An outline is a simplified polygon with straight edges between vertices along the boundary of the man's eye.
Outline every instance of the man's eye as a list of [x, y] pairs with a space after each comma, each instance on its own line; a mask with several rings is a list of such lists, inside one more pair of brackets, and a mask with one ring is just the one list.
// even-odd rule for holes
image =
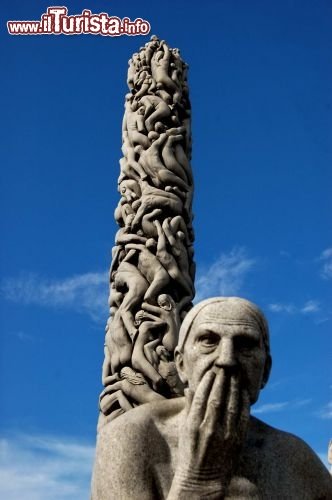
[[238, 350], [248, 350], [253, 349], [258, 346], [258, 341], [255, 339], [250, 337], [244, 336], [242, 337], [238, 337], [236, 340], [235, 344], [235, 348]]
[[204, 346], [213, 346], [218, 344], [220, 340], [220, 338], [218, 335], [211, 333], [203, 335], [199, 338], [199, 340], [200, 344]]

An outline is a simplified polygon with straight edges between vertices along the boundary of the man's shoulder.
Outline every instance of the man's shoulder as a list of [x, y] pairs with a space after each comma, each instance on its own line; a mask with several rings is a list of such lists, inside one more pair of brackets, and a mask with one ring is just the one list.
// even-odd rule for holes
[[102, 425], [99, 430], [100, 438], [102, 434], [104, 440], [106, 434], [109, 440], [118, 441], [120, 435], [123, 442], [129, 441], [132, 447], [133, 442], [146, 441], [147, 434], [151, 435], [155, 431], [168, 424], [169, 420], [174, 419], [180, 412], [183, 408], [184, 404], [184, 398], [176, 398], [176, 399], [157, 401], [144, 404], [137, 407], [119, 416], [115, 419]]
[[280, 453], [292, 453], [296, 458], [299, 454], [302, 460], [307, 458], [318, 457], [304, 440], [293, 434], [273, 427], [258, 419], [253, 417], [252, 422], [253, 433], [256, 438], [264, 440], [264, 446], [271, 450], [275, 450], [280, 457]]
[[262, 442], [264, 449], [271, 453], [271, 456], [277, 455], [279, 457], [286, 455], [288, 459], [293, 457], [296, 460], [304, 461], [318, 458], [306, 442], [297, 436], [291, 433], [275, 428], [256, 418], [252, 418], [252, 423], [253, 435], [257, 440]]
[[127, 412], [110, 421], [104, 420], [99, 427], [97, 442], [96, 458], [93, 477], [92, 498], [97, 500], [102, 498], [151, 499], [155, 498], [153, 465], [157, 460], [166, 465], [169, 455], [169, 440], [170, 430], [169, 420], [181, 410], [181, 402], [173, 400], [166, 400], [159, 402], [153, 402], [142, 405]]
[[332, 480], [326, 468], [316, 454], [305, 441], [293, 434], [275, 428], [253, 417], [251, 439], [261, 447], [264, 458], [264, 464], [270, 466], [275, 474], [280, 474], [280, 478], [292, 478], [292, 483], [297, 485], [300, 491], [312, 492], [315, 498], [329, 498], [323, 496], [327, 492], [332, 495]]

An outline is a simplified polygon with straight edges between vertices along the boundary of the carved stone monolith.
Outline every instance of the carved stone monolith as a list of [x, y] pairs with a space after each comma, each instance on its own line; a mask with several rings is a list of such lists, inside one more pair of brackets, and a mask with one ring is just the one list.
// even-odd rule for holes
[[213, 297], [191, 307], [194, 290], [193, 239], [191, 206], [193, 185], [190, 167], [190, 109], [186, 79], [186, 66], [180, 58], [178, 50], [170, 48], [154, 36], [129, 62], [128, 81], [131, 93], [126, 96], [119, 189], [121, 196], [115, 215], [120, 227], [116, 237], [110, 274], [110, 317], [107, 324], [103, 376], [104, 390], [101, 395], [99, 428], [92, 485], [92, 500], [154, 500], [287, 499], [332, 499], [332, 483], [329, 473], [310, 448], [299, 438], [269, 426], [249, 413], [268, 380], [272, 363], [268, 325], [263, 314], [255, 304], [239, 297]]
[[166, 43], [154, 36], [130, 59], [127, 81], [130, 91], [125, 98], [125, 109], [122, 128], [122, 154], [118, 189], [121, 197], [115, 211], [115, 218], [120, 227], [115, 237], [110, 272], [110, 315], [107, 321], [102, 376], [104, 389], [100, 397], [100, 413], [99, 426], [138, 405], [156, 399], [171, 398], [182, 394], [183, 387], [177, 375], [174, 362], [174, 349], [177, 344], [180, 321], [191, 307], [194, 294], [194, 278], [192, 212], [193, 180], [190, 163], [191, 151], [191, 115], [187, 81], [187, 64], [183, 62], [178, 49], [170, 49]]

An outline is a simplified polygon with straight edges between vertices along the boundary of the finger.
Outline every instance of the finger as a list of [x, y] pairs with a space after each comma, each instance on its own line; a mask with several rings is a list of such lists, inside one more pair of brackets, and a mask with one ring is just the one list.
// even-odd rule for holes
[[125, 411], [121, 408], [118, 409], [113, 411], [109, 417], [108, 415], [107, 421], [109, 421], [109, 422], [113, 420], [119, 416], [125, 413]]
[[189, 421], [191, 422], [194, 428], [198, 429], [202, 422], [204, 418], [208, 399], [214, 379], [215, 379], [215, 374], [212, 370], [208, 370], [205, 374], [200, 382], [196, 391], [194, 395], [188, 416]]
[[105, 386], [112, 383], [117, 381], [120, 380], [119, 374], [117, 373], [114, 374], [106, 377], [105, 378], [103, 382], [104, 387]]
[[225, 420], [225, 439], [228, 439], [235, 435], [237, 428], [237, 423], [239, 415], [239, 379], [237, 375], [232, 375], [230, 381], [230, 386], [227, 405], [226, 409]]
[[118, 391], [117, 396], [117, 398], [121, 408], [127, 411], [133, 408], [133, 406], [129, 401], [122, 391]]
[[106, 387], [105, 388], [100, 395], [99, 399], [101, 400], [105, 395], [110, 394], [122, 388], [122, 381], [118, 381], [120, 382], [116, 382], [113, 384], [109, 385]]
[[106, 415], [111, 412], [112, 407], [117, 400], [116, 393], [115, 394], [107, 395], [100, 401], [99, 406], [101, 411]]
[[105, 414], [110, 412], [112, 408], [112, 406], [116, 403], [118, 403], [123, 410], [127, 411], [132, 408], [132, 406], [129, 402], [128, 400], [123, 394], [121, 390], [118, 390], [118, 391], [108, 396], [100, 402], [100, 407], [101, 411]]
[[224, 402], [226, 396], [227, 388], [227, 376], [224, 369], [217, 369], [216, 375], [211, 392], [209, 398], [208, 404], [212, 404], [216, 407], [221, 406]]
[[224, 369], [219, 369], [216, 374], [211, 391], [209, 397], [207, 405], [205, 417], [203, 423], [205, 425], [211, 430], [216, 426], [217, 421], [221, 419], [221, 408], [225, 407], [225, 403], [227, 386], [227, 382], [225, 373]]
[[99, 402], [99, 408], [101, 412], [105, 415], [107, 415], [110, 406], [109, 404], [109, 400], [110, 396], [108, 396], [101, 400]]
[[241, 395], [241, 403], [240, 414], [238, 424], [238, 431], [243, 440], [243, 438], [246, 434], [250, 416], [250, 400], [248, 392], [246, 389], [243, 389]]

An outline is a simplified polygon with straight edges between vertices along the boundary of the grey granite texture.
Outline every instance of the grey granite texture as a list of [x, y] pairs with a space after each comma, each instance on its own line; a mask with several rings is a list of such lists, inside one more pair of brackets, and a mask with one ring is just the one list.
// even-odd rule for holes
[[264, 316], [255, 305], [244, 299], [219, 297], [206, 300], [196, 305], [187, 315], [181, 326], [178, 345], [175, 351], [175, 362], [182, 381], [186, 387], [184, 398], [156, 401], [141, 406], [104, 425], [99, 431], [92, 489], [92, 500], [205, 499], [328, 500], [332, 499], [332, 480], [328, 472], [313, 451], [300, 438], [271, 427], [250, 415], [250, 407], [257, 399], [261, 390], [268, 381], [271, 365], [268, 329]]
[[125, 99], [125, 109], [122, 127], [122, 153], [118, 190], [121, 196], [115, 212], [115, 218], [120, 227], [115, 237], [110, 274], [110, 314], [106, 328], [102, 381], [104, 388], [100, 396], [99, 427], [139, 404], [183, 395], [183, 386], [177, 374], [174, 361], [174, 351], [182, 318], [191, 307], [194, 294], [194, 276], [192, 211], [193, 181], [190, 163], [191, 149], [190, 119], [191, 115], [187, 81], [187, 65], [182, 61], [178, 49], [171, 49], [165, 42], [154, 36], [130, 59], [127, 82], [130, 90]]
[[255, 305], [245, 299], [220, 297], [206, 300], [193, 307], [194, 279], [192, 212], [193, 181], [190, 163], [191, 150], [190, 113], [187, 80], [187, 66], [182, 60], [177, 49], [170, 49], [164, 41], [154, 37], [129, 60], [127, 83], [131, 92], [126, 95], [122, 134], [123, 144], [118, 187], [121, 197], [114, 216], [120, 227], [115, 237], [110, 274], [110, 316], [107, 322], [102, 377], [104, 389], [101, 394], [96, 455], [92, 485], [92, 500], [172, 500], [201, 499], [332, 500], [332, 482], [329, 474], [312, 450], [299, 438], [271, 427], [250, 415], [250, 410], [269, 378], [271, 361], [268, 327], [264, 316]]

